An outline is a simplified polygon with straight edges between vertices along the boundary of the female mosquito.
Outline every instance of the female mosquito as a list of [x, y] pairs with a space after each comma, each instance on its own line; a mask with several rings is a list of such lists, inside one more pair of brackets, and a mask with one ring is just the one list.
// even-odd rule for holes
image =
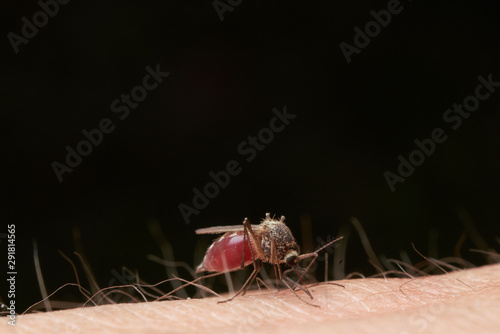
[[[253, 272], [238, 292], [230, 298], [219, 302], [229, 302], [240, 294], [244, 295], [259, 273], [263, 262], [269, 263], [274, 266], [276, 279], [280, 279], [288, 288], [302, 300], [294, 291], [297, 286], [306, 293], [312, 299], [313, 297], [305, 284], [299, 271], [303, 271], [305, 275], [318, 256], [318, 252], [322, 250], [343, 238], [342, 236], [326, 244], [316, 251], [300, 255], [299, 247], [289, 228], [285, 224], [285, 217], [281, 216], [279, 221], [271, 217], [269, 212], [259, 225], [252, 225], [246, 217], [242, 225], [218, 226], [195, 230], [196, 234], [216, 234], [225, 233], [220, 238], [216, 239], [208, 249], [202, 262], [197, 268], [196, 272], [210, 271], [220, 273], [224, 273], [243, 269], [247, 265], [253, 264], [254, 268]], [[301, 260], [309, 257], [313, 258], [305, 270], [298, 266]], [[294, 270], [299, 278], [297, 283], [286, 275]], [[287, 264], [292, 268], [282, 272], [280, 264]], [[288, 284], [292, 284], [293, 288]]]

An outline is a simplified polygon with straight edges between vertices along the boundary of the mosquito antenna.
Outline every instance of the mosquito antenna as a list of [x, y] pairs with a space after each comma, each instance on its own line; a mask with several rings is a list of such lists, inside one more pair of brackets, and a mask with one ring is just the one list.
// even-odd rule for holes
[[[312, 253], [303, 254], [296, 257], [300, 261], [304, 259], [308, 258], [312, 256], [312, 254], [321, 252], [323, 250], [329, 247], [336, 242], [341, 240], [344, 238], [343, 236], [339, 236], [339, 237], [327, 243], [321, 247], [317, 250]], [[286, 261], [285, 260], [281, 260], [280, 263], [286, 263]]]

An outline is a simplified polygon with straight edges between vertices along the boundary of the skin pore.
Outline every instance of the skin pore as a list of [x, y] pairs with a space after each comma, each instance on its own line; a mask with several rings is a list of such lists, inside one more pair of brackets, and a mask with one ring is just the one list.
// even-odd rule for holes
[[[7, 318], [0, 318], [0, 333], [57, 333], [67, 334], [100, 333], [205, 333], [307, 333], [395, 333], [399, 334], [420, 333], [497, 333], [500, 329], [500, 263], [476, 268], [455, 271], [448, 274], [412, 278], [375, 278], [334, 281], [344, 287], [324, 283], [308, 287], [315, 298], [311, 301], [320, 307], [313, 307], [301, 301], [290, 290], [272, 291], [252, 291], [227, 303], [216, 303], [222, 299], [218, 297], [130, 304], [116, 304], [18, 316], [16, 328], [7, 324]], [[302, 298], [310, 300], [304, 292], [297, 291]]]

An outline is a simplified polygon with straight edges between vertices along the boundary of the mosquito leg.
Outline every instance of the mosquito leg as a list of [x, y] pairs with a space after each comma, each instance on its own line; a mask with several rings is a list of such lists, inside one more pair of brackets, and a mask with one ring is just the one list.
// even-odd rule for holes
[[[286, 270], [284, 273], [282, 281], [294, 292], [295, 292], [295, 288], [298, 287], [303, 291], [312, 299], [313, 299], [313, 297], [309, 290], [308, 291], [307, 286], [302, 279], [301, 276], [296, 268], [291, 268], [293, 269]], [[296, 282], [289, 277], [288, 273], [294, 270], [299, 277], [299, 280], [303, 283], [299, 285], [299, 281]], [[289, 283], [293, 284], [293, 290], [286, 282], [286, 281], [291, 282]]]
[[[305, 270], [303, 270], [304, 274], [302, 276], [296, 268], [289, 269], [284, 272], [284, 276], [289, 282], [293, 282], [294, 289], [298, 287], [305, 292], [312, 298], [313, 298], [308, 289], [306, 284], [304, 283], [303, 278], [306, 274], [308, 274], [310, 269], [315, 262], [318, 257], [318, 251], [315, 252], [301, 255], [300, 258], [301, 260], [309, 257], [313, 257], [312, 261], [308, 265]], [[292, 271], [293, 269], [297, 274], [299, 279], [295, 283], [287, 274]], [[328, 246], [343, 238], [341, 237], [337, 238], [337, 239], [330, 242], [326, 245], [320, 248], [321, 251]], [[299, 281], [303, 283], [299, 285]], [[333, 284], [338, 285], [344, 287], [339, 284]]]
[[[269, 287], [261, 278], [257, 277], [256, 276], [256, 281], [258, 285], [259, 283], [259, 282], [268, 290], [272, 290]], [[259, 286], [259, 291], [260, 289], [260, 284]]]
[[293, 269], [288, 269], [283, 272], [283, 277], [282, 281], [284, 279], [293, 284], [293, 289], [291, 290], [295, 290], [298, 285], [298, 283], [292, 280], [288, 275], [289, 272], [293, 271]]
[[279, 277], [278, 274], [279, 265], [280, 264], [272, 266], [274, 267], [274, 268], [276, 283], [276, 287], [279, 293], [280, 288], [279, 290], [279, 284], [278, 277], [281, 279], [281, 273], [279, 273]]
[[[285, 279], [294, 283], [294, 289], [291, 290], [294, 291], [295, 287], [298, 287], [310, 296], [311, 300], [312, 299], [314, 298], [307, 288], [307, 286], [303, 280], [303, 276], [305, 276], [309, 271], [309, 270], [316, 260], [318, 256], [317, 252], [305, 254], [308, 257], [313, 257], [313, 259], [312, 260], [304, 271], [304, 274], [301, 275], [295, 266], [291, 268], [293, 269], [289, 269], [284, 272], [284, 275]], [[292, 270], [296, 272], [298, 279], [296, 282], [291, 279], [287, 274], [292, 271]], [[300, 281], [303, 284], [299, 284]], [[305, 255], [304, 258], [306, 258]]]
[[[242, 270], [244, 267], [245, 247], [247, 239], [248, 240], [250, 244], [250, 250], [254, 267], [254, 270], [249, 278], [253, 275], [256, 270], [260, 271], [260, 264], [258, 269], [257, 270], [256, 259], [253, 251], [252, 240], [255, 245], [255, 239], [250, 240], [254, 236], [251, 226], [250, 222], [246, 217], [243, 222], [244, 228], [244, 234], [243, 247], [241, 265]], [[243, 291], [243, 296], [248, 288], [248, 287]], [[238, 293], [241, 293], [241, 288], [240, 290]], [[250, 234], [248, 231], [252, 231]], [[244, 287], [246, 283], [245, 283], [242, 288]], [[233, 298], [237, 296], [235, 294], [235, 296]]]
[[246, 219], [243, 221], [244, 227], [244, 233], [246, 233], [250, 238], [249, 237], [251, 247], [252, 255], [254, 251], [256, 252], [255, 256], [253, 256], [253, 259], [260, 259], [264, 261], [266, 261], [266, 256], [261, 246], [260, 239], [257, 238], [254, 232], [248, 219], [244, 218]]
[[[266, 258], [265, 254], [258, 239], [255, 234], [248, 219], [246, 217], [243, 222], [244, 227], [244, 231], [243, 250], [242, 255], [241, 268], [245, 267], [244, 266], [244, 262], [246, 241], [248, 240], [250, 245], [250, 250], [252, 257], [254, 268], [253, 272], [244, 284], [236, 294], [230, 298], [219, 302], [219, 303], [226, 302], [230, 301], [236, 297], [241, 294], [244, 295], [252, 283], [256, 278], [261, 268], [261, 260], [265, 260]], [[255, 250], [257, 254], [253, 254]]]
[[[304, 281], [303, 282], [303, 278], [309, 271], [309, 270], [314, 263], [318, 256], [317, 252], [312, 253], [304, 254], [308, 256], [303, 258], [312, 257], [313, 257], [313, 259], [305, 269], [303, 269], [299, 270], [304, 272], [301, 275], [297, 269], [298, 265], [292, 268], [287, 270], [283, 273], [284, 277], [286, 277], [287, 280], [292, 281], [292, 280], [287, 274], [292, 271], [294, 271], [297, 273], [298, 279], [294, 284], [294, 288], [298, 286], [299, 287], [303, 290], [312, 298], [312, 296], [308, 290], [306, 285]], [[298, 283], [302, 281], [302, 285]]]
[[[278, 279], [281, 280], [282, 278], [281, 269], [279, 263], [280, 261], [278, 257], [277, 252], [276, 244], [275, 240], [271, 240], [271, 246], [270, 263], [273, 264], [275, 275], [276, 283], [276, 287], [279, 292], [279, 283]], [[267, 214], [266, 217], [268, 216]]]
[[288, 269], [283, 272], [283, 279], [285, 279], [289, 282], [293, 284], [293, 289], [295, 290], [296, 287], [299, 286], [298, 282], [293, 281], [287, 274], [295, 270], [291, 269]]
[[306, 268], [305, 270], [305, 274], [306, 274], [310, 271], [309, 270], [312, 266], [318, 257], [318, 253], [316, 252], [312, 253], [311, 253], [313, 258], [309, 264]]
[[[247, 291], [253, 282], [253, 280], [255, 280], [257, 276], [260, 271], [262, 264], [263, 263], [259, 260], [254, 262], [254, 270], [252, 273], [252, 274], [242, 288], [245, 287], [243, 292], [242, 295], [245, 295]], [[252, 276], [253, 274], [253, 277], [250, 281], [250, 279]], [[247, 284], [248, 280], [250, 282]], [[245, 286], [246, 284], [246, 288]]]
[[[320, 307], [320, 306], [307, 301], [308, 300], [305, 300], [296, 293], [288, 284], [285, 280], [282, 280], [285, 285], [296, 295], [296, 297], [305, 303], [312, 306], [316, 307]], [[290, 277], [284, 276], [287, 277], [292, 282], [294, 281], [289, 278]], [[311, 297], [312, 299], [312, 296]]]
[[256, 260], [257, 264], [256, 265], [254, 261], [254, 269], [251, 275], [240, 289], [235, 295], [228, 299], [220, 301], [218, 301], [218, 303], [222, 303], [231, 301], [232, 300], [239, 295], [243, 293], [243, 296], [251, 284], [255, 279], [260, 270], [261, 266], [261, 262]]
[[[246, 240], [249, 240], [250, 248], [251, 253], [254, 266], [254, 271], [250, 277], [252, 282], [260, 271], [261, 265], [261, 261], [266, 261], [267, 258], [262, 248], [261, 244], [260, 239], [256, 237], [249, 220], [246, 217], [243, 222], [244, 228], [244, 238], [242, 258], [242, 262], [241, 266], [244, 267], [244, 257], [245, 253], [244, 252], [245, 248]], [[247, 286], [243, 292], [243, 296], [249, 287], [251, 283]], [[258, 265], [255, 264], [259, 261]], [[237, 292], [240, 293], [241, 291]]]
[[[244, 264], [245, 252], [246, 241], [250, 239], [249, 236], [247, 229], [247, 224], [249, 224], [248, 220], [246, 217], [243, 222], [244, 230], [243, 250], [242, 253], [241, 266], [242, 270], [244, 268]], [[255, 261], [255, 259], [252, 248], [254, 247], [250, 247], [251, 254], [252, 256], [252, 260]]]
[[[318, 254], [319, 253], [315, 252], [310, 255], [314, 258], [312, 260], [304, 271], [304, 274], [302, 275], [298, 272], [296, 268], [293, 268], [297, 274], [299, 278], [299, 280], [297, 280], [296, 285], [302, 288], [311, 298], [312, 299], [313, 298], [308, 289], [307, 290], [307, 285], [304, 283], [303, 278], [307, 273], [308, 275], [309, 270], [316, 260], [318, 256]], [[303, 282], [302, 283], [302, 285], [299, 284], [299, 281]]]

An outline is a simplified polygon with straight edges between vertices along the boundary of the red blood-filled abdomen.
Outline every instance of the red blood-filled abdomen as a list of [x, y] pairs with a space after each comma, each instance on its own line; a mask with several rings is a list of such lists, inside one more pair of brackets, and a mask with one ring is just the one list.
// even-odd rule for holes
[[[209, 247], [202, 263], [197, 267], [197, 272], [205, 271], [226, 272], [236, 270], [241, 268], [241, 263], [243, 251], [243, 242], [244, 238], [243, 231], [240, 232], [228, 233], [218, 239]], [[244, 265], [247, 266], [253, 262], [252, 255], [250, 248], [250, 243], [247, 238], [245, 244]], [[256, 257], [256, 251], [252, 252]]]

